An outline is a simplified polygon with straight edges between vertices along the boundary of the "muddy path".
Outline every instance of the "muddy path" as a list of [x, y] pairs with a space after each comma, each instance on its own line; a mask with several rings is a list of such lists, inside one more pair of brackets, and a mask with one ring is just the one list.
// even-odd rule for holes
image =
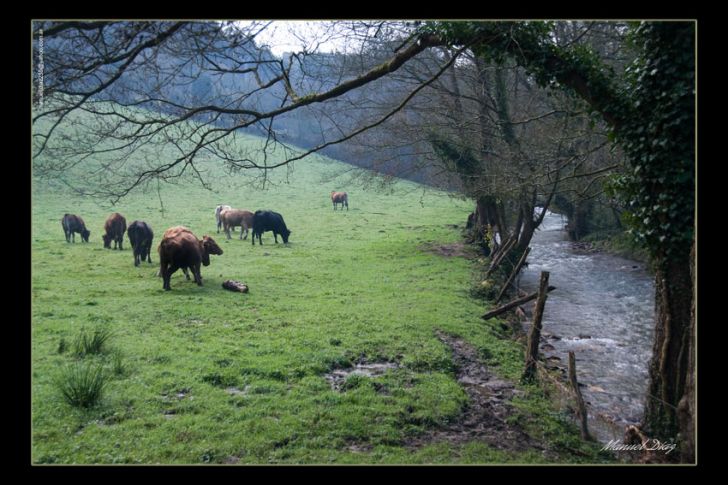
[[437, 338], [452, 349], [453, 361], [457, 369], [457, 380], [469, 397], [469, 403], [457, 420], [447, 425], [432, 430], [408, 442], [407, 446], [415, 449], [437, 442], [448, 442], [452, 444], [463, 444], [468, 442], [479, 441], [501, 450], [511, 452], [521, 452], [529, 450], [541, 450], [545, 456], [556, 457], [544, 444], [527, 434], [520, 426], [507, 422], [507, 418], [516, 412], [510, 401], [521, 392], [513, 384], [496, 376], [480, 361], [477, 350], [473, 346], [462, 340], [438, 331]]

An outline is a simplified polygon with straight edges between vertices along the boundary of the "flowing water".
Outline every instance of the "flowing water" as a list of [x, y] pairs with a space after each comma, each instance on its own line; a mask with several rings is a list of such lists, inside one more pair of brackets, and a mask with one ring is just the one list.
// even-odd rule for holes
[[549, 212], [533, 238], [527, 267], [522, 273], [519, 286], [528, 292], [537, 291], [541, 271], [550, 271], [549, 284], [558, 288], [548, 294], [543, 321], [543, 335], [547, 344], [542, 344], [541, 351], [545, 357], [565, 368], [568, 363], [568, 351], [575, 351], [578, 381], [585, 385], [581, 390], [588, 407], [590, 431], [601, 441], [621, 439], [627, 424], [635, 424], [641, 419], [647, 387], [649, 362], [651, 357], [654, 328], [654, 282], [641, 263], [602, 253], [581, 254], [573, 249], [563, 228], [566, 221], [560, 215]]

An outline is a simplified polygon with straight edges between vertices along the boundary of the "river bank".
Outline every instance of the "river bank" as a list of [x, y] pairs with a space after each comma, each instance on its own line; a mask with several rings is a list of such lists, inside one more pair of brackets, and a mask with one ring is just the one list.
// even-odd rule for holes
[[647, 370], [652, 350], [654, 319], [654, 285], [645, 263], [616, 256], [600, 250], [591, 250], [586, 246], [581, 247], [568, 240], [561, 215], [549, 213], [532, 240], [528, 266], [522, 273], [519, 286], [528, 293], [536, 290], [541, 271], [550, 271], [550, 281], [557, 289], [549, 294], [543, 322], [544, 341], [540, 348], [546, 362], [565, 369], [569, 350], [575, 352], [579, 378], [590, 416], [589, 424], [597, 438], [603, 442], [621, 438], [626, 425], [638, 423], [642, 416], [648, 376]]

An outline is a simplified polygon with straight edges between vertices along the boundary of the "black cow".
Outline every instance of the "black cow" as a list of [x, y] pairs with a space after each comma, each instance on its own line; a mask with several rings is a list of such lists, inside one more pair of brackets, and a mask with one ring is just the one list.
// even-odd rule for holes
[[255, 245], [255, 238], [257, 234], [259, 244], [263, 245], [261, 238], [263, 232], [273, 231], [276, 244], [277, 242], [277, 235], [281, 235], [284, 243], [288, 244], [288, 238], [292, 231], [288, 230], [284, 221], [281, 215], [275, 212], [266, 210], [259, 210], [255, 212], [253, 219], [253, 231], [252, 244]]
[[152, 263], [150, 255], [153, 237], [153, 232], [151, 228], [146, 222], [136, 220], [129, 225], [127, 231], [134, 255], [134, 265], [139, 266], [140, 262], [146, 258], [149, 263]]
[[75, 244], [75, 234], [76, 232], [80, 233], [83, 242], [88, 242], [90, 234], [90, 232], [85, 226], [85, 224], [82, 218], [78, 216], [66, 213], [62, 220], [62, 225], [67, 243], [71, 242], [71, 238]]

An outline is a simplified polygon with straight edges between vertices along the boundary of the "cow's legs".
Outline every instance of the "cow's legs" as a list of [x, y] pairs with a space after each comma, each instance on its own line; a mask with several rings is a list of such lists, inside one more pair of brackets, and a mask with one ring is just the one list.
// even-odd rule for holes
[[199, 263], [191, 267], [194, 276], [194, 280], [197, 284], [198, 286], [202, 286], [202, 280], [200, 271], [200, 267]]
[[173, 264], [168, 267], [161, 266], [161, 270], [163, 279], [163, 289], [167, 291], [171, 290], [170, 283], [171, 276], [179, 267]]

